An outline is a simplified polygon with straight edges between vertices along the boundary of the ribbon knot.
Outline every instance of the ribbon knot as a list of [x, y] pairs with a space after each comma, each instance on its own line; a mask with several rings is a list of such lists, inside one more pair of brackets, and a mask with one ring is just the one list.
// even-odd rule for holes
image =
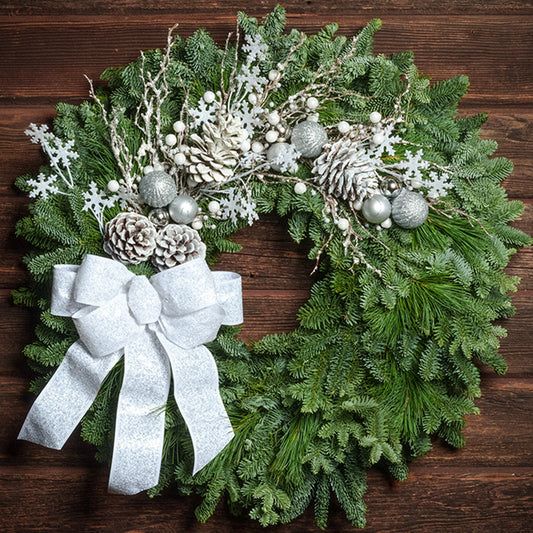
[[233, 437], [233, 430], [219, 394], [217, 364], [204, 344], [215, 339], [221, 324], [234, 325], [242, 322], [241, 276], [228, 272], [211, 272], [205, 261], [197, 259], [157, 274], [150, 279], [130, 273], [123, 264], [108, 259], [87, 254], [81, 265], [55, 265], [51, 311], [55, 315], [72, 317], [80, 339], [69, 348], [62, 363], [32, 407], [18, 437], [60, 450], [92, 403], [104, 378], [124, 355], [124, 378], [118, 402], [114, 446], [109, 485], [112, 492], [133, 494], [152, 487], [158, 483], [164, 434], [164, 406], [167, 402], [171, 375], [174, 383], [174, 397], [189, 430], [195, 454], [193, 473], [198, 471], [215, 457]]
[[130, 310], [137, 323], [141, 325], [154, 323], [158, 320], [161, 313], [162, 307], [161, 299], [158, 293], [153, 287], [145, 276], [137, 276], [131, 280], [129, 287], [127, 300]]

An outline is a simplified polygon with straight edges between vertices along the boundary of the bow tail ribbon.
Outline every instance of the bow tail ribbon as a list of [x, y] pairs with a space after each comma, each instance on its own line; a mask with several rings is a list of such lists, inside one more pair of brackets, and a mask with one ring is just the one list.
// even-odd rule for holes
[[121, 357], [121, 352], [116, 352], [101, 358], [93, 358], [81, 342], [77, 340], [68, 350], [62, 362], [44, 389], [35, 401], [27, 416], [19, 434], [18, 438], [39, 444], [54, 449], [61, 449], [94, 401], [100, 386], [104, 379]]
[[234, 435], [232, 426], [220, 396], [217, 366], [211, 352], [204, 346], [199, 346], [193, 349], [185, 350], [174, 344], [168, 342], [165, 337], [159, 335], [159, 340], [165, 349], [171, 364], [174, 387], [174, 396], [180, 412], [188, 428], [194, 451], [194, 458], [193, 475], [210, 462], [230, 441]]
[[123, 381], [118, 401], [114, 443], [109, 483], [109, 491], [124, 494], [135, 494], [158, 484], [162, 454], [165, 424], [165, 405], [167, 401], [170, 382], [170, 375], [168, 358], [151, 330], [146, 330], [125, 348]]

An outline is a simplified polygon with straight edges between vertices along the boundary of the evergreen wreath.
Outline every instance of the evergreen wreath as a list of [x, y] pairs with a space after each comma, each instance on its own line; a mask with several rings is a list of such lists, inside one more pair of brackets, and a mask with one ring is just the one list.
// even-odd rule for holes
[[[14, 291], [15, 302], [40, 309], [35, 341], [23, 350], [38, 376], [31, 389], [40, 393], [78, 335], [70, 318], [52, 315], [49, 298], [54, 265], [80, 262], [88, 254], [112, 257], [127, 264], [132, 273], [147, 275], [203, 255], [211, 265], [221, 253], [240, 251], [230, 236], [266, 212], [287, 218], [290, 236], [297, 242], [309, 239], [317, 273], [309, 301], [298, 311], [299, 326], [293, 333], [269, 335], [249, 346], [237, 338], [239, 327], [224, 326], [209, 347], [218, 365], [221, 395], [236, 436], [210, 464], [192, 476], [193, 450], [186, 426], [171, 394], [165, 409], [164, 451], [159, 484], [148, 492], [153, 497], [172, 484], [180, 494], [198, 493], [204, 499], [196, 510], [197, 520], [206, 521], [224, 497], [234, 513], [246, 511], [264, 526], [289, 522], [314, 503], [317, 524], [325, 529], [331, 497], [335, 495], [354, 526], [365, 525], [366, 470], [375, 464], [401, 481], [407, 477], [409, 461], [430, 451], [432, 434], [459, 448], [466, 415], [479, 412], [473, 400], [481, 395], [477, 359], [503, 375], [507, 367], [497, 348], [505, 330], [493, 321], [513, 314], [509, 293], [515, 291], [519, 280], [502, 272], [516, 249], [531, 243], [528, 236], [507, 224], [522, 214], [523, 203], [508, 200], [500, 183], [512, 172], [512, 163], [504, 158], [491, 158], [497, 143], [478, 138], [485, 114], [456, 119], [457, 104], [469, 86], [465, 75], [433, 84], [416, 70], [411, 52], [373, 56], [372, 39], [382, 22], [373, 19], [355, 38], [335, 37], [336, 23], [309, 37], [294, 29], [284, 34], [285, 12], [279, 5], [262, 23], [240, 12], [236, 36], [221, 49], [202, 28], [185, 41], [169, 32], [167, 48], [145, 52], [125, 68], [110, 68], [102, 74], [108, 85], [91, 90], [92, 101], [76, 106], [59, 103], [53, 130], [32, 124], [27, 132], [33, 142], [40, 143], [50, 162], [37, 176], [19, 177], [16, 185], [35, 199], [28, 216], [18, 223], [17, 232], [35, 248], [24, 259], [33, 278], [32, 286]], [[110, 461], [115, 413], [123, 371], [121, 360], [106, 378], [82, 424], [82, 438], [96, 446], [98, 460]]]

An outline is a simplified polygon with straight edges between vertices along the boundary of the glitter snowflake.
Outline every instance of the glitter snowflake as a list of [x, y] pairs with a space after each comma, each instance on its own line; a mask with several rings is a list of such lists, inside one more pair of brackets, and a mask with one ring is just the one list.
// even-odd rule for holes
[[255, 129], [262, 126], [263, 122], [260, 117], [263, 112], [262, 108], [254, 106], [245, 101], [241, 101], [238, 106], [233, 109], [233, 114], [241, 119], [241, 124], [243, 128], [247, 130], [250, 135], [253, 135]]
[[42, 173], [37, 175], [37, 179], [31, 179], [27, 181], [28, 185], [32, 187], [32, 189], [28, 194], [30, 198], [38, 198], [47, 199], [51, 195], [57, 194], [59, 190], [56, 184], [57, 177], [54, 175], [46, 176]]
[[208, 105], [202, 98], [199, 102], [197, 108], [190, 110], [190, 113], [194, 119], [194, 126], [198, 127], [207, 122], [215, 123], [216, 117], [220, 104], [216, 100]]
[[423, 176], [421, 170], [428, 169], [431, 164], [423, 159], [423, 152], [420, 148], [415, 154], [409, 151], [406, 152], [406, 159], [397, 163], [396, 166], [397, 168], [405, 171], [404, 175], [404, 179], [413, 179], [422, 180]]
[[[24, 133], [30, 137], [32, 143], [41, 144], [42, 149], [49, 158], [52, 167], [55, 171], [55, 177], [60, 177], [62, 181], [66, 184], [68, 188], [72, 188], [74, 183], [71, 171], [71, 165], [73, 161], [79, 157], [77, 153], [74, 149], [74, 140], [63, 141], [51, 132], [46, 124], [39, 127], [32, 122]], [[47, 191], [52, 193], [52, 189]]]
[[281, 151], [278, 156], [273, 159], [271, 163], [280, 167], [281, 172], [290, 172], [292, 173], [298, 171], [298, 165], [297, 160], [301, 155], [292, 144], [289, 144], [287, 149]]
[[226, 195], [220, 202], [222, 219], [226, 220], [229, 219], [233, 224], [237, 223], [238, 218], [246, 219], [249, 225], [259, 218], [256, 209], [256, 204], [248, 190], [244, 195], [241, 190], [235, 188], [231, 188], [225, 191]]
[[243, 51], [248, 54], [247, 61], [250, 65], [254, 60], [263, 61], [267, 58], [266, 53], [268, 50], [268, 45], [263, 42], [261, 34], [258, 33], [254, 35], [246, 34], [244, 39], [245, 43], [242, 47]]
[[[269, 163], [266, 162], [266, 157], [264, 153], [258, 154], [251, 150], [241, 155], [239, 162], [239, 169], [253, 169], [256, 171], [260, 169], [264, 170], [269, 167]], [[235, 177], [241, 177], [240, 176]]]
[[256, 100], [252, 100], [252, 104], [248, 98], [251, 95], [257, 99], [257, 94], [262, 94], [268, 82], [267, 78], [261, 75], [260, 67], [257, 63], [265, 60], [268, 46], [263, 43], [260, 35], [252, 36], [247, 35], [242, 50], [247, 54], [245, 62], [242, 65], [235, 79], [236, 85], [235, 89], [228, 103], [231, 113], [240, 117], [244, 128], [252, 135], [255, 129], [263, 125], [261, 117], [264, 112], [260, 105], [256, 105]]
[[49, 156], [52, 164], [55, 165], [55, 164], [60, 165], [67, 167], [71, 164], [71, 160], [77, 159], [79, 157], [77, 153], [73, 150], [74, 146], [74, 141], [70, 140], [63, 143], [59, 138], [55, 137], [53, 144], [50, 148]]
[[104, 223], [103, 221], [105, 209], [113, 206], [116, 200], [114, 197], [109, 198], [101, 191], [100, 191], [95, 183], [91, 181], [89, 190], [83, 194], [84, 202], [83, 211], [88, 211], [93, 214], [97, 221], [101, 232], [103, 232]]
[[453, 188], [453, 183], [450, 182], [450, 176], [444, 172], [440, 173], [440, 174], [432, 170], [429, 174], [429, 179], [425, 179], [423, 182], [423, 186], [428, 188], [427, 196], [435, 198], [446, 196], [447, 192]]
[[241, 69], [240, 73], [237, 75], [236, 80], [246, 93], [261, 92], [268, 81], [266, 77], [260, 75], [260, 69], [258, 65], [253, 65], [244, 64]]
[[53, 135], [49, 130], [48, 126], [45, 124], [38, 126], [34, 123], [30, 123], [28, 129], [24, 133], [30, 137], [32, 143], [37, 144], [47, 144]]
[[395, 156], [395, 150], [394, 145], [402, 142], [401, 137], [392, 134], [394, 129], [394, 124], [387, 125], [380, 133], [383, 135], [384, 139], [382, 143], [378, 145], [373, 146], [371, 150], [371, 155], [376, 158], [381, 158], [386, 153], [390, 156]]

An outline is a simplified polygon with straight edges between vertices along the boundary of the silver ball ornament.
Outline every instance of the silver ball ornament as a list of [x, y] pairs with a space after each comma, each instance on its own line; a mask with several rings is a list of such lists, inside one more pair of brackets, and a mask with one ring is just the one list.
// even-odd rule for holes
[[167, 210], [163, 208], [154, 208], [148, 213], [148, 218], [154, 225], [158, 227], [162, 227], [166, 226], [169, 222], [170, 218], [169, 214]]
[[276, 159], [290, 148], [290, 144], [282, 142], [278, 142], [271, 145], [266, 154], [267, 159], [269, 162], [272, 169], [277, 172], [282, 172], [282, 168], [279, 164], [273, 163]]
[[140, 196], [143, 202], [152, 207], [163, 207], [169, 205], [176, 196], [176, 186], [173, 178], [165, 172], [160, 170], [153, 170], [142, 177], [138, 188]]
[[325, 145], [328, 139], [326, 131], [321, 125], [316, 122], [307, 120], [297, 124], [293, 129], [291, 137], [291, 141], [297, 151], [301, 153], [303, 157], [310, 158], [318, 157], [322, 151], [323, 146]]
[[187, 194], [183, 194], [177, 196], [170, 204], [168, 207], [169, 214], [173, 221], [179, 224], [188, 224], [192, 222], [198, 213], [198, 206], [196, 200]]
[[428, 204], [426, 200], [421, 194], [403, 189], [399, 195], [394, 200], [392, 204], [392, 219], [397, 225], [405, 229], [413, 229], [419, 227], [426, 221], [428, 214]]
[[373, 196], [365, 200], [362, 206], [362, 214], [367, 221], [373, 224], [380, 224], [388, 218], [391, 212], [391, 205], [389, 200], [384, 196], [380, 194], [374, 194]]

